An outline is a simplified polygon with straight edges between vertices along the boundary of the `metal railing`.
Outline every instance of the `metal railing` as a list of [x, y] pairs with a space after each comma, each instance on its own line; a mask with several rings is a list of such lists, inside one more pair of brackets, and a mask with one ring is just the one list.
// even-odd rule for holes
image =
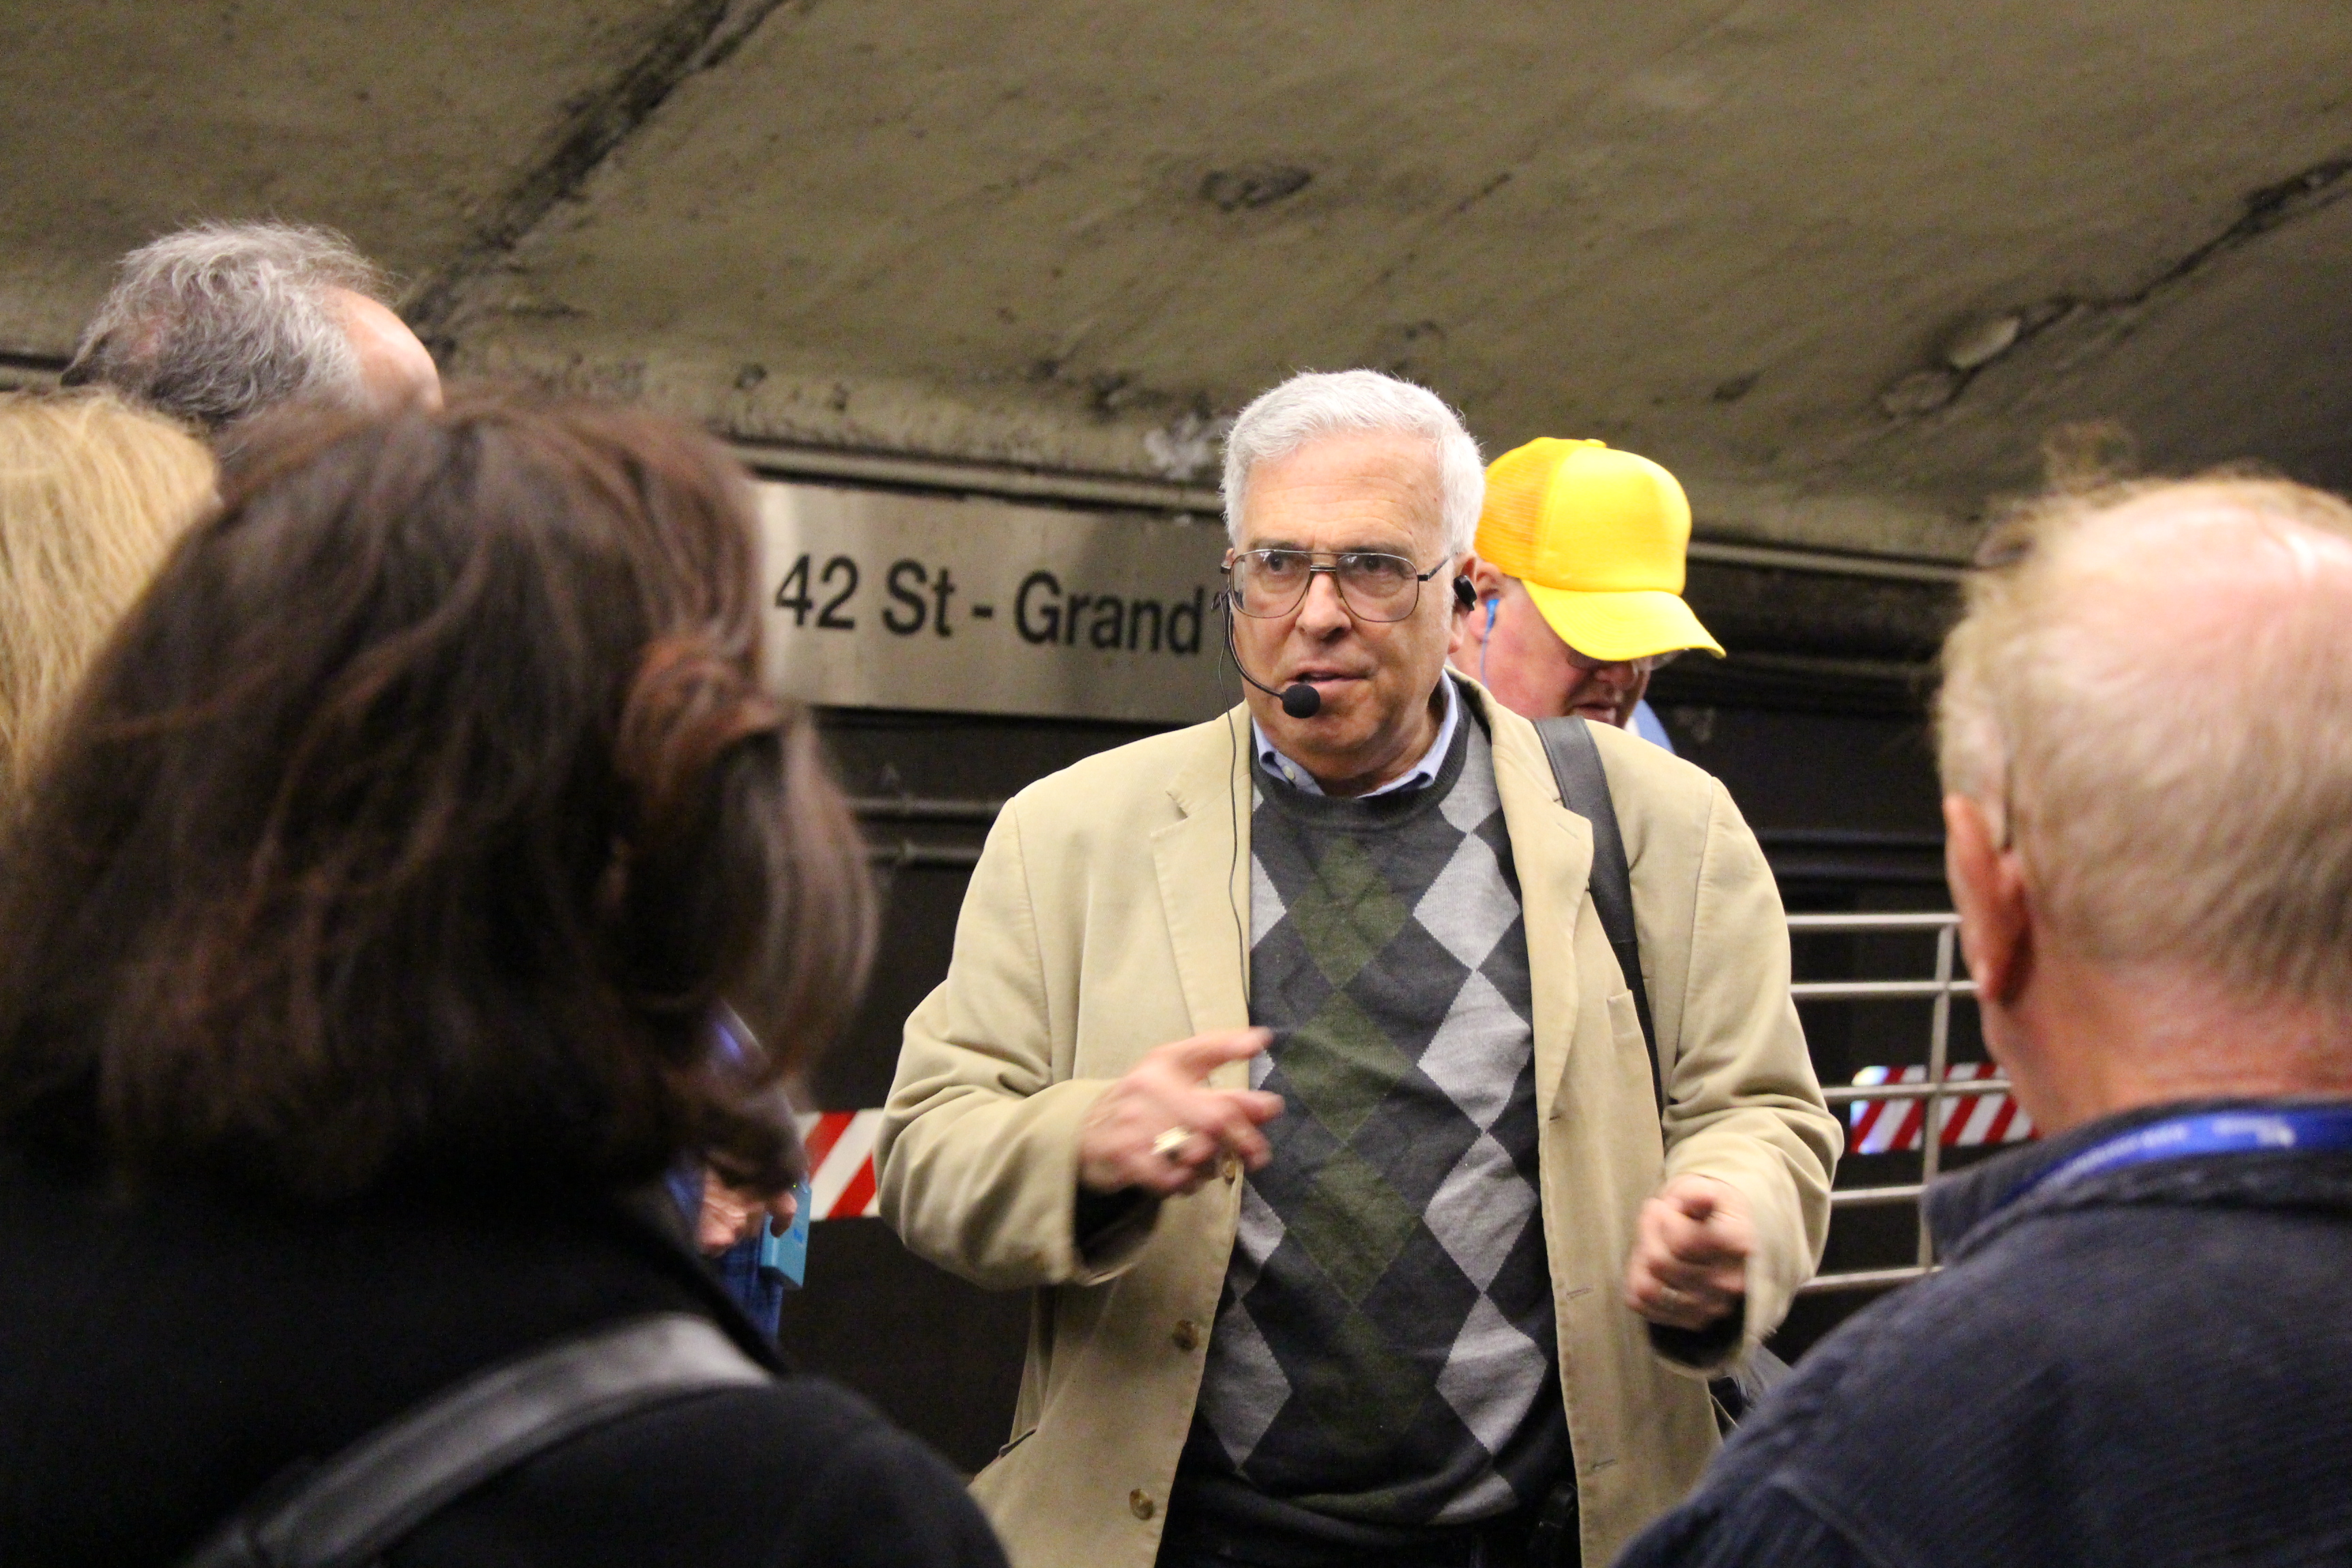
[[[857, 797], [849, 802], [854, 815], [862, 823], [982, 826], [992, 825], [1004, 802], [986, 799], [931, 799], [905, 796]], [[893, 843], [868, 834], [867, 855], [870, 862], [884, 868], [970, 868], [977, 864], [981, 849], [977, 846], [921, 844], [901, 833]]]
[[[1764, 828], [1757, 834], [1778, 876], [1799, 880], [1942, 885], [1940, 835], [1864, 830]], [[917, 827], [986, 827], [993, 822], [1004, 802], [982, 798], [929, 798], [908, 795], [875, 795], [852, 800], [853, 811], [868, 826], [888, 825], [868, 834], [868, 859], [880, 869], [968, 869], [977, 863], [979, 847], [969, 844], [925, 842], [906, 831]]]
[[1856, 1001], [1932, 998], [1930, 1032], [1924, 1082], [1828, 1086], [1822, 1098], [1834, 1109], [1862, 1101], [1926, 1100], [1921, 1125], [1921, 1179], [1916, 1183], [1836, 1190], [1831, 1195], [1832, 1216], [1841, 1210], [1908, 1204], [1917, 1206], [1916, 1263], [1904, 1267], [1822, 1274], [1799, 1289], [1801, 1295], [1885, 1288], [1922, 1276], [1933, 1270], [1933, 1245], [1921, 1198], [1938, 1173], [1947, 1102], [2009, 1092], [2008, 1080], [1995, 1078], [1948, 1081], [1952, 1005], [1956, 999], [1974, 999], [1973, 982], [1958, 976], [1958, 916], [1950, 912], [1878, 914], [1797, 914], [1787, 919], [1791, 935], [1934, 932], [1937, 941], [1932, 979], [1797, 982], [1790, 988], [1798, 1002]]

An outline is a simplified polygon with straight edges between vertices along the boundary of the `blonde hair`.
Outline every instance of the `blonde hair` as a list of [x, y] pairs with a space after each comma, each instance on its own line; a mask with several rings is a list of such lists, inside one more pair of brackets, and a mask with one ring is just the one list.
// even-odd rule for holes
[[2037, 906], [2052, 925], [2097, 962], [2165, 964], [2206, 978], [2242, 1000], [2305, 1004], [2352, 1019], [2352, 506], [2320, 491], [2276, 479], [2222, 478], [2109, 486], [2042, 500], [1994, 532], [1966, 590], [1966, 615], [1947, 640], [1937, 718], [1944, 786], [1979, 803], [2021, 861]]
[[163, 417], [130, 407], [108, 393], [76, 392], [58, 394], [0, 394], [0, 801], [12, 810], [38, 764], [44, 736], [108, 631], [146, 584], [170, 545], [213, 497], [214, 460], [201, 443]]

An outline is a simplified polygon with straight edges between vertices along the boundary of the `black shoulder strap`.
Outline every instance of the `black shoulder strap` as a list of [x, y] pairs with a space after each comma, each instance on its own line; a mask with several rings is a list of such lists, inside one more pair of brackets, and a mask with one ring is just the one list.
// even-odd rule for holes
[[1591, 828], [1592, 856], [1588, 885], [1595, 910], [1632, 995], [1649, 1057], [1654, 1094], [1662, 1115], [1666, 1105], [1656, 1039], [1640, 959], [1628, 860], [1600, 753], [1586, 720], [1572, 715], [1537, 721], [1537, 728], [1567, 808], [1588, 819]]
[[[1628, 860], [1602, 764], [1587, 721], [1573, 716], [1538, 721], [1536, 725], [1560, 790], [1563, 805], [1589, 821], [1594, 844], [1588, 886], [1598, 915], [1631, 992], [1649, 1057], [1654, 1090], [1662, 1118], [1665, 1100], [1656, 1039], [1641, 966]], [[1718, 1426], [1725, 1436], [1742, 1422], [1762, 1396], [1790, 1373], [1789, 1365], [1759, 1344], [1751, 1348], [1738, 1372], [1709, 1380]]]
[[469, 1377], [366, 1436], [283, 1493], [242, 1511], [184, 1563], [183, 1568], [324, 1568], [370, 1563], [445, 1506], [489, 1479], [587, 1429], [670, 1400], [726, 1388], [767, 1384], [772, 1378], [710, 1321], [680, 1312], [647, 1317], [572, 1340]]

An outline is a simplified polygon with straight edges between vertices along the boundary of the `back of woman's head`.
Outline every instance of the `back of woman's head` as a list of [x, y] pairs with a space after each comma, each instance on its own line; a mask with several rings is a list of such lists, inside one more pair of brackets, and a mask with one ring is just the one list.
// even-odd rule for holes
[[105, 392], [0, 395], [0, 799], [14, 804], [37, 764], [45, 734], [105, 634], [146, 583], [171, 543], [213, 496], [214, 461], [201, 444], [167, 419], [125, 405]]
[[[295, 1201], [330, 1202], [421, 1182], [626, 1184], [697, 1146], [740, 1181], [773, 1184], [784, 1171], [771, 1089], [837, 1026], [856, 994], [870, 921], [861, 848], [804, 717], [759, 687], [761, 603], [748, 484], [719, 448], [685, 427], [623, 412], [483, 403], [371, 424], [305, 423], [260, 435], [214, 516], [186, 538], [93, 670], [0, 870], [0, 1117], [11, 1142], [136, 1181], [207, 1175]], [[712, 1054], [710, 1019], [722, 1000], [739, 1006], [771, 1046], [749, 1062]]]

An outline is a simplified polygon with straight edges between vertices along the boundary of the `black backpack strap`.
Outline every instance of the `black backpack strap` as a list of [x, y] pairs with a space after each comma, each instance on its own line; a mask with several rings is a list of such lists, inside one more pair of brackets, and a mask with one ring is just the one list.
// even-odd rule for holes
[[1574, 715], [1538, 721], [1535, 726], [1551, 765], [1565, 806], [1589, 821], [1593, 844], [1588, 886], [1598, 919], [1614, 952], [1633, 1003], [1649, 1057], [1654, 1095], [1662, 1116], [1666, 1102], [1656, 1039], [1640, 959], [1628, 860], [1601, 760], [1587, 721]]
[[[1537, 727], [1566, 806], [1590, 822], [1593, 844], [1588, 890], [1631, 993], [1650, 1058], [1653, 1085], [1661, 1118], [1666, 1106], [1661, 1064], [1641, 965], [1631, 888], [1630, 868], [1601, 761], [1587, 721], [1573, 716], [1537, 721]], [[1790, 1374], [1789, 1364], [1758, 1344], [1736, 1373], [1710, 1379], [1709, 1387], [1719, 1428], [1725, 1436], [1744, 1420], [1764, 1394]], [[1686, 1332], [1651, 1326], [1651, 1336], [1688, 1336]]]
[[241, 1512], [185, 1562], [183, 1568], [331, 1568], [371, 1563], [446, 1505], [488, 1479], [590, 1428], [672, 1400], [729, 1388], [765, 1385], [772, 1377], [705, 1318], [666, 1312], [576, 1338], [468, 1377], [362, 1438], [296, 1484], [291, 1493], [278, 1490]]

